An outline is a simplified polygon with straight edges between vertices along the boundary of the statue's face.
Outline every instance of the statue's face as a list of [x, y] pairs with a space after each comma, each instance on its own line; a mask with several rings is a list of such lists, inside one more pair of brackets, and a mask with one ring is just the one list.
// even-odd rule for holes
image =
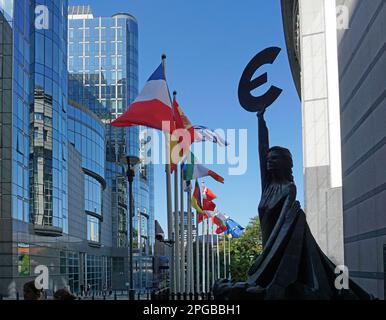
[[269, 151], [267, 158], [267, 170], [270, 171], [278, 171], [288, 166], [287, 161], [287, 160], [283, 155], [282, 153], [276, 150], [272, 150], [274, 151]]

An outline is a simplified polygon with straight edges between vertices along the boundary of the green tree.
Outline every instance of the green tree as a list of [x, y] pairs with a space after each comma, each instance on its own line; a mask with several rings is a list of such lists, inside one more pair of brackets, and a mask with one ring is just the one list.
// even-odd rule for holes
[[[230, 240], [231, 242], [230, 255], [231, 253], [231, 266], [230, 264], [231, 277], [236, 281], [245, 281], [247, 278], [247, 273], [253, 262], [262, 251], [262, 246], [261, 233], [260, 222], [258, 217], [253, 217], [250, 221], [248, 225], [245, 230], [244, 234], [239, 238], [234, 238]], [[220, 250], [220, 256], [223, 257], [224, 252], [224, 248], [223, 241], [221, 241]], [[228, 255], [228, 242], [226, 248], [226, 252]], [[220, 263], [223, 264], [222, 258]], [[222, 264], [220, 268], [223, 268]]]
[[30, 260], [29, 255], [25, 254], [21, 254], [23, 255], [19, 256], [19, 275], [29, 275], [30, 273]]

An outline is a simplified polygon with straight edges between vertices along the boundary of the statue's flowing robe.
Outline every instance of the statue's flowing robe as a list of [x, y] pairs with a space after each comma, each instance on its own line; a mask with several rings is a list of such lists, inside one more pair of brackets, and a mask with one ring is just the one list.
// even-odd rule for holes
[[262, 195], [259, 207], [259, 214], [262, 232], [263, 252], [256, 259], [248, 273], [248, 278], [246, 282], [236, 283], [224, 280], [217, 282], [214, 286], [214, 295], [216, 299], [324, 299], [328, 300], [335, 299], [370, 299], [373, 298], [352, 281], [344, 278], [345, 276], [323, 252], [318, 245], [309, 228], [306, 219], [305, 214], [296, 200], [296, 186], [291, 182], [283, 184], [271, 183], [268, 175], [266, 162], [269, 148], [268, 137], [268, 131], [263, 117], [259, 115], [259, 146], [262, 189]]

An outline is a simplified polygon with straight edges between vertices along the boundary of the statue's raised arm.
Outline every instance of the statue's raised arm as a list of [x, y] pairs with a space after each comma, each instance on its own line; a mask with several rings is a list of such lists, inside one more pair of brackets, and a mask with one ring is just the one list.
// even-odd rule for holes
[[267, 157], [269, 149], [269, 138], [268, 129], [264, 118], [264, 114], [265, 110], [264, 111], [257, 113], [258, 121], [258, 131], [259, 149], [260, 167], [261, 179], [261, 183], [262, 191], [263, 191], [267, 183], [267, 179], [268, 175], [267, 170]]

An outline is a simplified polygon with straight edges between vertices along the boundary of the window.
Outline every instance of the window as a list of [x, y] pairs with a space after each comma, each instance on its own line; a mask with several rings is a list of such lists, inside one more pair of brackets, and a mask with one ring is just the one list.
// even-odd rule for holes
[[37, 121], [43, 121], [44, 119], [44, 114], [42, 113], [35, 112], [34, 115], [34, 119]]
[[24, 152], [24, 140], [22, 132], [18, 131], [17, 138], [17, 151], [19, 154], [23, 154]]
[[[87, 175], [85, 177], [85, 210], [91, 212], [101, 215], [102, 213], [102, 201], [101, 192], [102, 192], [100, 183], [95, 179]], [[89, 143], [86, 145], [90, 145]]]
[[68, 63], [68, 67], [70, 71], [72, 71], [74, 67], [74, 59], [73, 57], [69, 57]]
[[142, 179], [147, 180], [148, 176], [147, 171], [147, 165], [143, 163], [141, 163], [140, 168], [140, 176]]
[[60, 274], [61, 274], [65, 275], [67, 272], [67, 263], [66, 252], [60, 252]]
[[90, 288], [93, 292], [93, 290], [97, 291], [103, 289], [102, 278], [103, 280], [103, 269], [102, 258], [101, 256], [87, 255], [87, 285], [90, 285]]
[[88, 215], [87, 216], [87, 237], [88, 241], [96, 242], [100, 242], [100, 221], [98, 218]]
[[70, 287], [71, 291], [75, 293], [79, 293], [79, 257], [78, 253], [72, 252], [68, 252], [67, 256], [68, 256], [67, 262], [68, 270], [68, 284]]
[[42, 34], [38, 32], [35, 32], [35, 56], [36, 62], [41, 64], [44, 65], [44, 38]]

